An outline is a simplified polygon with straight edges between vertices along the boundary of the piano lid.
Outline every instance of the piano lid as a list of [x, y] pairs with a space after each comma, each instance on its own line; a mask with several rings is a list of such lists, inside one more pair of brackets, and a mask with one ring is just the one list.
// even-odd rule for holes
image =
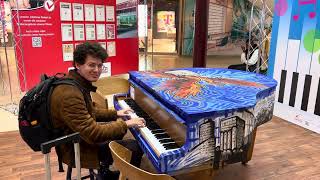
[[277, 82], [273, 79], [263, 75], [259, 74], [242, 71], [227, 69], [205, 68], [183, 68], [179, 69], [174, 69], [155, 71], [135, 71], [129, 72], [131, 81], [139, 85], [170, 109], [172, 110], [185, 120], [192, 119], [199, 119], [205, 117], [212, 116], [216, 113], [222, 113], [229, 110], [234, 111], [240, 109], [253, 107], [256, 103], [258, 97], [262, 98], [270, 95], [275, 89]]

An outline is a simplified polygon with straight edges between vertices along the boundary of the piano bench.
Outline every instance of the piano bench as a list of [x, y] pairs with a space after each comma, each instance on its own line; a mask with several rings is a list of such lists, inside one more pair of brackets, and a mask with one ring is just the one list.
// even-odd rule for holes
[[109, 146], [114, 162], [115, 168], [119, 170], [120, 171], [120, 175], [119, 180], [134, 179], [143, 179], [164, 180], [174, 180], [174, 178], [166, 174], [154, 174], [146, 171], [134, 166], [131, 164], [129, 162], [131, 158], [131, 151], [130, 151], [126, 148], [118, 143], [114, 141], [110, 141]]

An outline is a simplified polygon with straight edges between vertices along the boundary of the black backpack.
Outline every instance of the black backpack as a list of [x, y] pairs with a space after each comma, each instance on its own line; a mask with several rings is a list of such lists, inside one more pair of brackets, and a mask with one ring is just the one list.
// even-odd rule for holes
[[59, 137], [63, 135], [62, 131], [53, 127], [50, 111], [50, 103], [51, 95], [55, 87], [61, 84], [67, 84], [77, 86], [85, 96], [85, 100], [87, 100], [84, 90], [75, 80], [69, 78], [65, 78], [65, 74], [58, 73], [55, 76], [49, 77], [46, 75], [41, 75], [41, 82], [33, 88], [26, 93], [24, 97], [20, 100], [19, 109], [18, 119], [19, 127], [20, 134], [23, 140], [35, 151], [41, 151], [40, 145], [45, 142], [52, 140]]

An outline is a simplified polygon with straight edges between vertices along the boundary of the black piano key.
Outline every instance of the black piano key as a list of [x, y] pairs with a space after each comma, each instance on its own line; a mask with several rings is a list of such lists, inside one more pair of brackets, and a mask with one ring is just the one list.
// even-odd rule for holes
[[310, 75], [306, 75], [305, 78], [304, 86], [303, 95], [301, 107], [301, 110], [307, 111], [309, 96], [310, 92], [310, 88], [312, 79], [312, 76]]
[[160, 133], [162, 133], [166, 132], [162, 129], [155, 129], [150, 131], [154, 134]]
[[164, 148], [168, 150], [171, 149], [175, 149], [180, 147], [175, 143], [169, 143], [167, 144], [163, 144]]
[[170, 138], [166, 139], [162, 139], [158, 141], [163, 144], [165, 143], [168, 143], [175, 142]]
[[160, 139], [169, 138], [171, 137], [166, 133], [162, 133], [164, 134], [155, 134], [155, 137], [160, 140]]
[[278, 102], [283, 103], [284, 95], [285, 88], [285, 84], [286, 80], [287, 72], [286, 70], [282, 70], [281, 75], [280, 85], [279, 90]]
[[293, 74], [291, 88], [289, 102], [289, 106], [294, 107], [295, 103], [296, 96], [297, 86], [299, 77], [299, 73], [295, 72], [293, 72]]

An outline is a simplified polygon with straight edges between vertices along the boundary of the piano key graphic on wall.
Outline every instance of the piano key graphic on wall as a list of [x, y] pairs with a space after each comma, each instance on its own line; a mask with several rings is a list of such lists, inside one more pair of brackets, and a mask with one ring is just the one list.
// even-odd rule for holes
[[[320, 115], [320, 83], [319, 81], [318, 86], [317, 94], [315, 107], [314, 114], [319, 115]], [[320, 82], [320, 79], [319, 80]]]
[[[305, 111], [307, 111], [316, 115], [320, 115], [320, 79], [318, 75], [316, 80], [312, 75], [308, 75], [300, 74], [296, 72], [292, 72], [291, 87], [286, 87], [284, 82], [289, 80], [287, 79], [286, 78], [287, 74], [287, 70], [282, 70], [281, 77], [278, 102], [283, 103], [285, 99], [284, 100], [285, 97], [283, 96], [285, 89], [290, 89], [290, 93], [289, 106]], [[301, 98], [301, 106], [297, 107], [298, 106], [295, 106], [297, 99], [297, 86], [299, 78], [300, 77], [300, 79], [304, 79], [304, 82], [302, 82], [303, 86], [303, 91], [300, 93], [302, 93]], [[299, 76], [305, 76], [302, 78]]]
[[298, 79], [299, 73], [295, 72], [293, 72], [291, 87], [290, 96], [289, 102], [289, 106], [290, 106], [294, 107], [295, 103], [296, 94], [297, 90]]
[[309, 99], [310, 91], [310, 89], [312, 77], [311, 75], [306, 75], [305, 78], [303, 91], [302, 100], [301, 106], [301, 110], [307, 111]]
[[285, 84], [286, 80], [287, 72], [286, 70], [282, 70], [281, 72], [280, 85], [278, 98], [278, 102], [283, 103], [284, 95], [285, 88]]
[[284, 95], [283, 104], [288, 105], [289, 105], [290, 96], [291, 92], [291, 88], [292, 84], [293, 72], [296, 72], [299, 56], [300, 50], [300, 46], [301, 42], [302, 41], [298, 40], [289, 39], [288, 44], [287, 54], [285, 70], [287, 71], [286, 80], [285, 84], [286, 90], [284, 91]]

